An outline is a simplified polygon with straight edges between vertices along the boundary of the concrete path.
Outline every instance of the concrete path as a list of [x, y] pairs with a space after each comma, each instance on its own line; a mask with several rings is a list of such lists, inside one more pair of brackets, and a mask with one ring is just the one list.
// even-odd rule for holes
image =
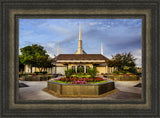
[[142, 88], [140, 87], [133, 87], [139, 83], [141, 83], [141, 81], [116, 81], [115, 83], [115, 87], [120, 90], [116, 92], [114, 92], [110, 94], [105, 97], [101, 98], [59, 98], [49, 94], [41, 90], [47, 87], [47, 82], [45, 81], [19, 81], [19, 83], [23, 83], [29, 86], [30, 87], [23, 87], [19, 88], [19, 98], [22, 100], [117, 100], [122, 99], [124, 100], [139, 99], [141, 98]]
[[120, 91], [134, 93], [141, 94], [142, 92], [142, 88], [140, 87], [133, 87], [136, 85], [142, 82], [140, 81], [115, 81], [115, 87], [119, 89]]
[[47, 86], [47, 82], [45, 81], [19, 81], [19, 83], [23, 83], [29, 86], [30, 87], [23, 87], [19, 88], [19, 93], [20, 93], [19, 95], [20, 99], [27, 100], [49, 100], [54, 98], [53, 96], [41, 90], [43, 89]]

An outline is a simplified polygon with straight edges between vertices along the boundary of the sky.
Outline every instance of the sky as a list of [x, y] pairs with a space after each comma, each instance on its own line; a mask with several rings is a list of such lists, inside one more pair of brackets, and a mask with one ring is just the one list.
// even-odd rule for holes
[[126, 53], [131, 52], [132, 54], [136, 59], [136, 65], [141, 67], [141, 52], [142, 20], [140, 19], [19, 19], [19, 49], [29, 45], [36, 44], [38, 44], [44, 47], [48, 54], [52, 57], [57, 54], [57, 50], [58, 44], [59, 43], [60, 50], [60, 54], [74, 54], [78, 47], [79, 29], [79, 24], [81, 24], [81, 30], [83, 46], [84, 51], [88, 54], [100, 54], [101, 52], [101, 42], [103, 45], [103, 53], [107, 58], [111, 59], [113, 54], [114, 55], [118, 53]]

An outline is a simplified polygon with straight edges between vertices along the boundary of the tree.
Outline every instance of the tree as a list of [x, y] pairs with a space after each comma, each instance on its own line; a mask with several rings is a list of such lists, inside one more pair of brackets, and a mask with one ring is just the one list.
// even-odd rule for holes
[[108, 66], [109, 67], [114, 67], [114, 61], [112, 60], [107, 60]]
[[50, 56], [46, 55], [43, 55], [45, 56], [37, 56], [36, 58], [35, 67], [38, 67], [40, 72], [42, 72], [43, 67], [44, 68], [47, 68], [48, 64], [47, 66], [48, 57]]
[[20, 54], [19, 59], [19, 72], [22, 71], [24, 71], [24, 64], [22, 56]]
[[33, 46], [27, 46], [23, 48], [20, 49], [22, 54], [21, 57], [23, 61], [23, 64], [27, 64], [30, 65], [31, 69], [31, 73], [32, 71], [32, 67], [38, 67], [40, 71], [42, 71], [42, 69], [40, 70], [40, 68], [45, 68], [46, 66], [47, 61], [49, 57], [49, 56], [44, 48], [44, 47], [41, 46], [36, 44], [31, 45]]
[[119, 71], [120, 70], [124, 70], [122, 69], [126, 66], [131, 67], [131, 68], [135, 66], [135, 60], [136, 60], [133, 55], [129, 52], [129, 53], [116, 54], [115, 56], [112, 56], [112, 59], [108, 61], [108, 66], [111, 67], [117, 67]]
[[52, 68], [53, 67], [52, 62], [52, 58], [48, 57], [48, 58], [44, 67], [45, 68]]

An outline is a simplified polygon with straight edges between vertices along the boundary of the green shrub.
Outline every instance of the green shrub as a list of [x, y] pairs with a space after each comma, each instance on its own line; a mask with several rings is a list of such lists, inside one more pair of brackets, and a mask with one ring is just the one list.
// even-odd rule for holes
[[34, 72], [36, 75], [47, 74], [47, 71], [42, 71], [44, 72]]
[[93, 77], [93, 80], [98, 72], [99, 74], [99, 71], [97, 71], [96, 67], [90, 68], [92, 67], [89, 67], [88, 72], [92, 79]]
[[137, 75], [138, 73], [136, 68], [134, 67], [130, 68], [129, 68], [128, 72], [129, 70], [129, 72]]
[[37, 75], [41, 72], [33, 72]]
[[43, 71], [42, 74], [47, 74], [47, 71]]
[[133, 74], [129, 72], [128, 72], [125, 74]]
[[77, 72], [82, 73], [84, 72], [84, 69], [81, 67], [79, 67], [77, 71]]
[[68, 77], [66, 78], [71, 77], [71, 75], [73, 75], [75, 71], [74, 69], [67, 69], [69, 70], [65, 70], [65, 76]]
[[112, 73], [116, 74], [119, 74], [119, 71], [115, 71]]
[[117, 74], [131, 74], [131, 72], [124, 70], [120, 70], [122, 71], [115, 71], [112, 73]]
[[25, 76], [26, 74], [22, 71], [19, 75], [19, 77]]

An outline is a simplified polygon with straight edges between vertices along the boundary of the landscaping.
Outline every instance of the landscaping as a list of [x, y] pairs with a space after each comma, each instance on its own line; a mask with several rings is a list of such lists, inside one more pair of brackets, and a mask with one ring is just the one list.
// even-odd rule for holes
[[125, 71], [114, 71], [113, 73], [105, 74], [103, 74], [103, 76], [108, 78], [109, 79], [116, 81], [130, 81], [139, 80], [140, 76], [138, 75], [136, 75], [132, 73]]
[[99, 95], [105, 93], [114, 89], [115, 89], [114, 82], [106, 79], [104, 79], [101, 77], [96, 77], [96, 75], [98, 72], [94, 66], [93, 68], [89, 68], [87, 71], [87, 73], [83, 73], [82, 71], [77, 71], [81, 73], [75, 73], [75, 70], [71, 69], [66, 70], [65, 73], [65, 77], [61, 77], [56, 79], [49, 80], [48, 83], [48, 90], [50, 90], [56, 94], [64, 96], [65, 95], [83, 96], [84, 95], [90, 96], [91, 95]]
[[69, 78], [63, 77], [61, 78], [60, 78], [52, 80], [54, 82], [60, 83], [75, 84], [89, 84], [100, 83], [107, 82], [107, 80], [102, 78], [103, 77], [95, 77], [94, 79], [92, 78], [80, 78], [76, 77], [78, 78], [72, 77]]
[[58, 77], [58, 74], [48, 74], [45, 72], [37, 72], [33, 73], [23, 74], [24, 73], [19, 74], [19, 79], [23, 81], [46, 81], [52, 78], [54, 78]]
[[90, 84], [86, 83], [88, 84], [78, 83], [74, 84], [70, 83], [71, 84], [67, 83], [62, 83], [64, 82], [58, 83], [51, 80], [49, 81], [48, 82], [48, 86], [47, 88], [48, 90], [53, 92], [58, 95], [61, 95], [62, 97], [68, 95], [73, 97], [74, 95], [74, 97], [78, 96], [79, 97], [84, 95], [89, 97], [93, 97], [90, 95], [97, 95], [97, 96], [105, 93], [115, 89], [115, 86], [113, 81], [109, 81], [109, 80], [106, 82], [98, 83]]
[[[80, 73], [75, 73], [75, 70], [71, 69], [66, 70], [65, 73], [65, 77], [60, 78], [52, 80], [54, 82], [60, 83], [75, 84], [91, 84], [100, 83], [107, 82], [107, 80], [102, 78], [103, 77], [96, 77], [96, 74], [99, 72], [95, 69], [97, 68], [92, 67], [94, 68], [90, 68], [86, 71], [89, 73], [82, 73], [80, 70]], [[80, 69], [81, 71], [81, 68]]]

